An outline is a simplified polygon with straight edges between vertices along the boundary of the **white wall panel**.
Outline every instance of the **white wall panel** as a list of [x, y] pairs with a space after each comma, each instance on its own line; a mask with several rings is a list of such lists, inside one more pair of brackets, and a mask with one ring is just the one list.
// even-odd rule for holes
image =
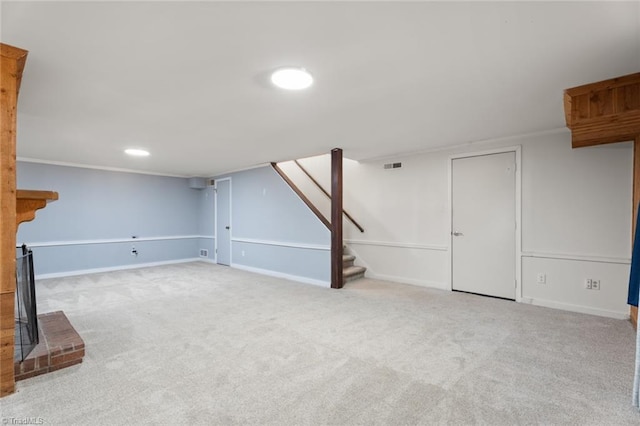
[[[362, 163], [346, 160], [344, 166], [344, 206], [366, 230], [362, 234], [354, 227], [346, 225], [344, 238], [361, 242], [350, 246], [358, 254], [358, 262], [369, 268], [368, 276], [437, 287], [449, 286], [449, 252], [416, 250], [414, 246], [450, 247], [448, 165], [452, 155], [465, 154], [505, 147], [521, 146], [522, 253], [552, 253], [557, 258], [544, 260], [528, 257], [522, 260], [522, 296], [553, 307], [614, 316], [626, 315], [626, 289], [631, 245], [632, 143], [612, 144], [589, 148], [572, 149], [569, 130], [559, 129], [548, 132], [467, 144], [451, 149]], [[330, 174], [330, 158], [326, 155], [302, 160], [302, 164], [323, 184], [328, 185]], [[603, 286], [599, 292], [587, 293], [578, 285], [585, 273], [603, 279]], [[555, 284], [540, 288], [535, 286], [536, 274], [548, 270]], [[384, 169], [384, 163], [402, 162], [402, 168]], [[361, 244], [363, 242], [388, 242], [399, 247]], [[306, 191], [306, 182], [298, 183]], [[613, 259], [613, 263], [602, 262]]]

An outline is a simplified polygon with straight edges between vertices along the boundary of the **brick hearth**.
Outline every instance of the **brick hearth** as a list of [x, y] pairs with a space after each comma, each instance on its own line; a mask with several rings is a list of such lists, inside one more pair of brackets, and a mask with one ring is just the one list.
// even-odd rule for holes
[[18, 381], [54, 371], [81, 363], [85, 353], [84, 344], [82, 339], [70, 323], [62, 311], [57, 311], [38, 315], [39, 337], [39, 343], [23, 362], [15, 362], [14, 366], [15, 372], [15, 380]]

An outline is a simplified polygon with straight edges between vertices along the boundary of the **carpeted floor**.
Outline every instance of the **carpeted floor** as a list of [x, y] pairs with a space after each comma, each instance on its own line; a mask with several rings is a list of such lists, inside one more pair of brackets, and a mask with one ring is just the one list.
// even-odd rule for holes
[[267, 424], [282, 425], [305, 424], [488, 424], [493, 425], [540, 424], [619, 425], [640, 423], [640, 415], [631, 405], [635, 335], [631, 323], [488, 298], [365, 279], [350, 283], [342, 290], [330, 290], [205, 263], [194, 263], [41, 281], [37, 285], [39, 313], [62, 309], [85, 341], [87, 350], [84, 364], [17, 383], [18, 392], [0, 400], [0, 418], [38, 418], [53, 424]]

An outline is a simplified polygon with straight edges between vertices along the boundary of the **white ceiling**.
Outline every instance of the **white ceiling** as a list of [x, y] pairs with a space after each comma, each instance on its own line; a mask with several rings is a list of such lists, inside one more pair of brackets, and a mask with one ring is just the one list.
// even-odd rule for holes
[[[129, 2], [1, 2], [1, 41], [29, 50], [19, 102], [18, 157], [187, 176], [209, 176], [262, 163], [327, 153], [333, 147], [343, 147], [346, 157], [363, 160], [563, 127], [562, 93], [565, 88], [640, 71], [640, 2], [471, 2]], [[317, 83], [307, 92], [284, 92], [268, 84], [269, 71], [288, 65], [304, 66], [314, 74]], [[122, 152], [125, 147], [147, 147], [153, 155], [146, 158], [127, 158]]]

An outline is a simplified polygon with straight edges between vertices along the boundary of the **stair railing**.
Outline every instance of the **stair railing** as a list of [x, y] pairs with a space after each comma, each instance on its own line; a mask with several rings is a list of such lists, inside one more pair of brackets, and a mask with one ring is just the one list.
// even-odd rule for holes
[[327, 228], [327, 229], [331, 231], [331, 223], [320, 211], [304, 194], [286, 174], [276, 163], [272, 162], [271, 165], [272, 167], [282, 178], [308, 207], [318, 218]]
[[[327, 198], [331, 199], [331, 195], [324, 188], [310, 173], [298, 160], [294, 160], [295, 163], [316, 186]], [[356, 227], [363, 233], [364, 229], [350, 214], [343, 209], [342, 212], [345, 217]]]
[[331, 234], [331, 288], [342, 288], [344, 284], [343, 256], [344, 252], [343, 239], [343, 224], [342, 217], [346, 216], [362, 233], [364, 230], [343, 208], [342, 149], [338, 148], [334, 148], [331, 152], [331, 195], [322, 187], [298, 161], [294, 161], [302, 170], [323, 193], [331, 199], [331, 220], [328, 220], [320, 211], [275, 162], [270, 163], [272, 167], [306, 205], [327, 228]]

